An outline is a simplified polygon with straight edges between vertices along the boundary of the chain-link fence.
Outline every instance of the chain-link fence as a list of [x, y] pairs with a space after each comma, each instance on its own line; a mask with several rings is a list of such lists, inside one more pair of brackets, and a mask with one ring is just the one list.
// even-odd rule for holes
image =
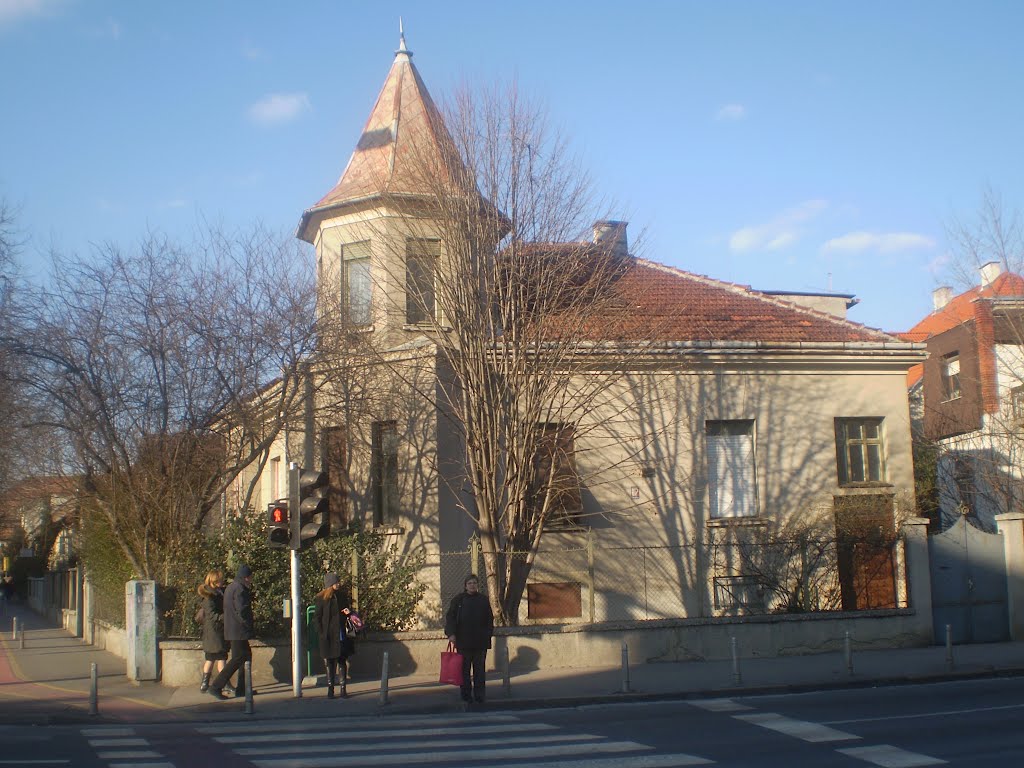
[[[541, 547], [528, 571], [518, 618], [525, 623], [557, 622], [578, 623], [894, 608], [907, 606], [906, 572], [902, 539], [796, 536], [780, 537], [748, 532], [742, 535], [718, 535], [699, 545], [651, 546], [603, 545], [590, 533], [582, 546]], [[471, 572], [480, 574], [482, 589], [487, 590], [484, 557], [478, 540], [472, 538], [466, 550], [439, 554], [438, 568], [444, 603], [461, 590], [464, 576]], [[528, 559], [525, 551], [495, 555], [495, 568], [503, 574], [511, 557], [513, 574], [525, 568]]]

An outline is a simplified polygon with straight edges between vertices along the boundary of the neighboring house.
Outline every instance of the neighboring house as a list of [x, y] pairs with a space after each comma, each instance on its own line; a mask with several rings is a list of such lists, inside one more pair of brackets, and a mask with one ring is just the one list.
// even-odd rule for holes
[[[906, 371], [924, 359], [922, 347], [845, 319], [853, 296], [756, 290], [630, 256], [625, 222], [597, 222], [594, 240], [613, 238], [627, 265], [617, 286], [625, 312], [616, 324], [618, 340], [653, 339], [652, 353], [632, 375], [637, 391], [623, 391], [617, 406], [595, 407], [590, 424], [543, 424], [565, 460], [558, 472], [578, 478], [565, 494], [563, 525], [546, 533], [531, 576], [524, 613], [527, 620], [620, 619], [708, 616], [754, 610], [781, 609], [766, 593], [756, 549], [736, 548], [730, 537], [765, 531], [790, 542], [812, 533], [836, 542], [840, 584], [815, 604], [833, 608], [895, 607], [901, 600], [896, 558], [859, 549], [850, 542], [865, 529], [890, 537], [909, 508], [913, 479]], [[440, 118], [403, 42], [360, 139], [337, 185], [302, 215], [297, 236], [315, 246], [322, 292], [332, 293], [351, 324], [379, 339], [391, 361], [407, 364], [406, 377], [445, 382], [436, 348], [421, 326], [422, 304], [406, 302], [406, 290], [428, 294], [440, 241], [423, 237], [422, 188], [407, 166], [414, 142], [440, 134]], [[432, 400], [399, 395], [400, 385], [373, 382], [365, 369], [356, 382], [327, 381], [317, 390], [318, 454], [331, 473], [336, 522], [352, 521], [384, 530], [402, 551], [425, 553], [429, 603], [423, 621], [434, 619], [443, 599], [459, 590], [469, 560], [448, 561], [443, 554], [465, 550], [476, 525], [459, 505], [467, 503], [460, 437]], [[257, 507], [285, 494], [285, 462], [301, 453], [301, 435], [292, 430], [287, 452], [282, 440], [263, 473]], [[600, 550], [585, 579], [587, 542]], [[580, 585], [592, 578], [593, 596]]]
[[73, 529], [78, 517], [78, 507], [75, 480], [61, 477], [39, 477], [24, 480], [16, 484], [4, 494], [0, 502], [3, 536], [2, 546], [13, 556], [25, 554], [47, 558], [54, 567], [67, 562], [73, 555], [72, 541]]
[[980, 284], [954, 297], [950, 287], [940, 287], [933, 292], [934, 311], [901, 337], [926, 344], [929, 359], [909, 370], [908, 380], [916, 433], [940, 447], [936, 482], [939, 492], [941, 527], [946, 528], [963, 513], [980, 529], [995, 532], [995, 514], [1019, 510], [1024, 499], [1021, 471], [1024, 421], [1024, 277], [1004, 271], [996, 261], [980, 267]]

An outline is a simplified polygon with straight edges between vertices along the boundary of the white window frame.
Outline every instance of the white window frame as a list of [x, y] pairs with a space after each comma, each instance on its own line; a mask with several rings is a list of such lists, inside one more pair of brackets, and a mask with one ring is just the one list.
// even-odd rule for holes
[[943, 389], [943, 402], [959, 399], [962, 395], [961, 376], [961, 361], [958, 351], [944, 356], [941, 360], [942, 385]]
[[737, 519], [758, 517], [759, 504], [758, 499], [754, 419], [739, 420], [709, 420], [705, 422], [708, 498], [709, 515], [711, 519]]

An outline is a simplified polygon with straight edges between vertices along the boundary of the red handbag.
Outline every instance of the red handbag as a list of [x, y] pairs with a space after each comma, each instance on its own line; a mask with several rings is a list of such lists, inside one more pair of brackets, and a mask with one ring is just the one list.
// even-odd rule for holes
[[453, 644], [449, 641], [447, 650], [441, 652], [441, 656], [440, 675], [439, 682], [443, 684], [448, 684], [462, 687], [463, 680], [462, 655], [456, 651]]

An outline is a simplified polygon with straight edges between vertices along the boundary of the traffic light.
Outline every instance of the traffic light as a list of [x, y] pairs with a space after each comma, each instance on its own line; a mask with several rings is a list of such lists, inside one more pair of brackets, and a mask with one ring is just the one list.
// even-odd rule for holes
[[284, 498], [269, 504], [267, 508], [268, 522], [267, 536], [269, 547], [274, 548], [288, 548], [290, 539], [290, 530], [288, 508], [288, 502]]
[[293, 465], [290, 471], [290, 491], [297, 510], [291, 521], [291, 534], [290, 545], [293, 550], [301, 550], [310, 547], [315, 540], [330, 535], [330, 523], [328, 493], [328, 473], [314, 470], [309, 470]]

